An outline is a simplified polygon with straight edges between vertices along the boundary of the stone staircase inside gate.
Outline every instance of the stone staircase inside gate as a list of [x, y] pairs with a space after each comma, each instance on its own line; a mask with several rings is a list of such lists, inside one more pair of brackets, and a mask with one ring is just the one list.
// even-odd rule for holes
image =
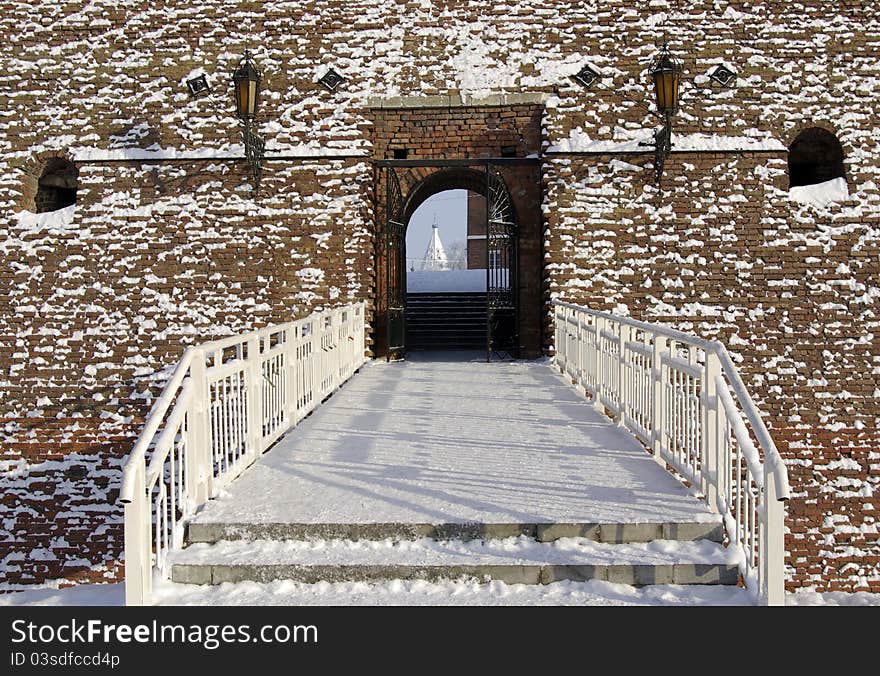
[[433, 292], [431, 293], [408, 293], [406, 315], [407, 337], [408, 349], [486, 349], [486, 293], [450, 292]]

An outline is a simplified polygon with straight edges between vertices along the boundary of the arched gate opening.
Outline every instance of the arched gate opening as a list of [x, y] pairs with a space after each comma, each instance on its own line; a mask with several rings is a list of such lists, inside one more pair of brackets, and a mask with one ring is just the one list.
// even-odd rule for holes
[[374, 350], [376, 355], [394, 359], [405, 359], [410, 340], [407, 328], [407, 302], [406, 233], [409, 222], [416, 209], [433, 195], [448, 190], [459, 189], [482, 195], [486, 201], [485, 218], [485, 348], [487, 360], [531, 356], [539, 350], [540, 328], [529, 331], [524, 344], [521, 328], [523, 302], [536, 308], [540, 302], [539, 291], [533, 281], [541, 275], [531, 275], [531, 284], [521, 285], [522, 258], [521, 253], [520, 211], [531, 211], [529, 220], [540, 222], [540, 205], [533, 197], [533, 190], [522, 190], [521, 182], [534, 183], [540, 191], [537, 163], [529, 160], [500, 158], [491, 160], [425, 161], [380, 161], [376, 163], [377, 232], [377, 270]]

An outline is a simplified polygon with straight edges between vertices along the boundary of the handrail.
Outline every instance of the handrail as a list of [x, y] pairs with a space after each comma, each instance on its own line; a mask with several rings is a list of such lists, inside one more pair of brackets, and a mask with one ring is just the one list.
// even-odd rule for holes
[[660, 336], [691, 344], [716, 354], [720, 359], [722, 368], [761, 446], [765, 452], [765, 462], [769, 462], [773, 467], [780, 490], [780, 500], [789, 500], [790, 489], [786, 467], [762, 419], [758, 410], [746, 388], [725, 345], [719, 341], [701, 338], [669, 327], [637, 320], [627, 317], [619, 316], [563, 301], [553, 300], [553, 305], [570, 309], [589, 312], [591, 315], [650, 332]]
[[132, 459], [145, 457], [147, 450], [164, 418], [165, 414], [173, 401], [182, 382], [186, 376], [195, 351], [195, 347], [188, 347], [184, 352], [171, 377], [165, 385], [162, 394], [153, 404], [122, 473], [122, 483], [118, 500], [123, 504], [130, 503], [133, 498], [136, 485], [134, 474], [135, 465]]
[[166, 560], [170, 551], [183, 545], [183, 527], [196, 510], [251, 464], [282, 435], [297, 424], [359, 368], [365, 362], [365, 304], [361, 302], [312, 314], [307, 318], [220, 339], [187, 348], [148, 415], [124, 468], [119, 499], [124, 506], [126, 604], [135, 605], [150, 603], [153, 576], [167, 574]]
[[715, 345], [721, 345], [715, 341], [701, 338], [672, 328], [637, 320], [627, 317], [619, 316], [563, 301], [553, 300], [552, 304], [558, 307], [563, 307], [580, 311], [585, 311], [594, 316], [630, 326], [635, 328], [648, 330], [657, 335], [685, 342], [689, 342], [704, 349], [711, 349]]
[[745, 414], [760, 445], [764, 450], [764, 462], [771, 464], [777, 483], [778, 499], [783, 501], [790, 499], [790, 488], [787, 469], [782, 458], [763, 421], [758, 410], [746, 388], [725, 346], [719, 342], [714, 341], [720, 349], [719, 356], [723, 370], [731, 387]]
[[784, 506], [790, 495], [787, 469], [724, 344], [669, 328], [561, 301], [553, 301], [555, 326], [555, 364], [603, 410], [609, 411], [648, 448], [659, 462], [676, 470], [701, 492], [709, 507], [721, 514], [731, 544], [741, 549], [740, 569], [747, 586], [762, 603], [777, 605], [784, 602]]

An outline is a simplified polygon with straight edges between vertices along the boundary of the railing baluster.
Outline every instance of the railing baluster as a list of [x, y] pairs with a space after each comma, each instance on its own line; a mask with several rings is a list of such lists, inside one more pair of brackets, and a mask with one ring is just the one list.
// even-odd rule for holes
[[616, 396], [616, 403], [618, 411], [618, 424], [623, 427], [629, 411], [629, 394], [627, 386], [627, 368], [625, 343], [629, 341], [630, 333], [630, 327], [623, 324], [617, 324], [615, 332], [618, 340], [618, 362], [616, 366], [618, 385]]
[[703, 373], [701, 396], [702, 433], [701, 437], [703, 466], [702, 471], [702, 488], [711, 509], [718, 511], [719, 490], [723, 491], [723, 485], [719, 470], [719, 424], [718, 417], [719, 405], [717, 393], [717, 378], [720, 374], [720, 365], [716, 355], [711, 352], [706, 352]]
[[222, 421], [222, 449], [223, 471], [228, 471], [230, 464], [230, 438], [231, 434], [230, 419], [230, 412], [232, 404], [229, 391], [230, 387], [226, 377], [222, 381], [221, 403]]
[[654, 400], [653, 411], [653, 451], [655, 460], [664, 465], [663, 452], [664, 437], [668, 422], [666, 418], [666, 403], [665, 399], [666, 389], [665, 376], [662, 358], [667, 346], [667, 340], [664, 336], [655, 335], [653, 339], [652, 365], [653, 393]]

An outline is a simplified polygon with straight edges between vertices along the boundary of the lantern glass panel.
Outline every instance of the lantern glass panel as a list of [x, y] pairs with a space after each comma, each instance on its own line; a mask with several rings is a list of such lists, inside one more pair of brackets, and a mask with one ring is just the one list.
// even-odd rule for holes
[[658, 111], [663, 114], [675, 114], [678, 108], [679, 86], [682, 69], [681, 64], [670, 57], [664, 45], [664, 49], [651, 71], [651, 75], [654, 81], [656, 103]]
[[240, 119], [249, 120], [255, 117], [259, 94], [260, 74], [246, 56], [246, 61], [235, 73], [233, 77], [235, 98], [237, 113]]
[[679, 74], [670, 70], [657, 73], [655, 76], [655, 90], [657, 107], [659, 112], [664, 113], [668, 111], [673, 113], [677, 110], [679, 82], [680, 78]]
[[242, 83], [243, 105], [243, 110], [246, 117], [251, 118], [255, 116], [256, 100], [256, 92], [257, 82], [251, 80], [247, 80]]
[[247, 116], [248, 103], [247, 99], [248, 91], [247, 81], [243, 80], [236, 81], [236, 102], [238, 117], [243, 118]]

